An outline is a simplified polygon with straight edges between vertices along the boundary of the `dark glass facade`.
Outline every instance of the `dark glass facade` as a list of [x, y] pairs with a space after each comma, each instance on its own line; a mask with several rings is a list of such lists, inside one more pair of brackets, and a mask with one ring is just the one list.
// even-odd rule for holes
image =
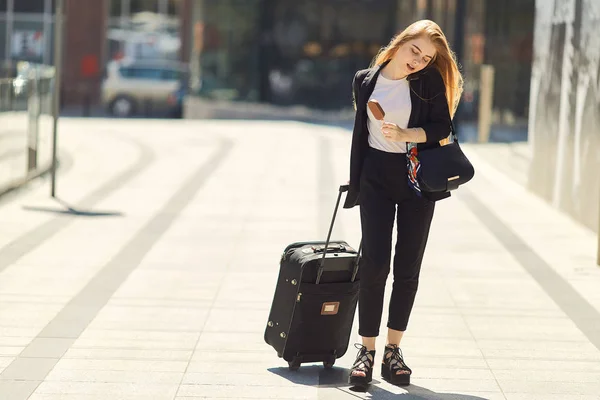
[[53, 12], [55, 4], [53, 0], [16, 0], [12, 1], [0, 0], [0, 60], [21, 61], [28, 61], [36, 63], [52, 64], [52, 42], [54, 18]]
[[299, 2], [279, 0], [205, 0], [201, 16], [203, 42], [200, 60], [202, 83], [199, 93], [203, 96], [218, 99], [265, 102], [278, 105], [304, 105], [321, 109], [338, 109], [351, 102], [348, 89], [355, 71], [368, 66], [372, 58], [395, 32], [394, 14], [390, 14], [390, 10], [395, 10], [395, 0], [364, 1], [336, 0], [310, 0]]
[[260, 42], [265, 39], [261, 35], [261, 1], [255, 0], [219, 0], [205, 2], [202, 12], [202, 23], [196, 23], [195, 30], [196, 47], [200, 45], [197, 41], [202, 40], [200, 57], [202, 76], [202, 84], [199, 88], [200, 94], [214, 99], [256, 101], [260, 100], [259, 94], [261, 86], [259, 80], [261, 47]]
[[533, 33], [535, 6], [534, 1], [512, 0], [504, 0], [500, 1], [487, 1], [485, 11], [484, 37], [486, 45], [484, 58], [486, 63], [494, 66], [495, 70], [494, 100], [495, 122], [508, 125], [515, 124], [526, 126], [527, 122], [533, 52]]
[[280, 0], [204, 0], [195, 4], [194, 18], [196, 26], [194, 31], [195, 55], [200, 79], [195, 92], [204, 98], [284, 105], [299, 105], [322, 110], [338, 110], [351, 107], [350, 83], [356, 70], [368, 67], [372, 59], [382, 46], [386, 45], [394, 34], [416, 20], [427, 18], [436, 21], [443, 29], [458, 57], [465, 79], [465, 93], [456, 119], [468, 124], [478, 120], [480, 70], [483, 64], [493, 65], [495, 74], [492, 123], [498, 125], [525, 125], [527, 120], [534, 19], [534, 0], [310, 0], [299, 2]]
[[179, 61], [181, 43], [180, 36], [181, 23], [178, 12], [181, 1], [177, 0], [110, 0], [108, 6], [108, 26], [106, 31], [107, 47], [107, 61], [118, 60], [123, 58], [141, 60], [160, 60]]
[[358, 1], [329, 1], [315, 0], [299, 2], [292, 2], [273, 0], [265, 8], [263, 19], [260, 67], [262, 88], [259, 99], [274, 104], [285, 105], [300, 104], [322, 109], [335, 109], [350, 102], [348, 88], [355, 71], [368, 65], [373, 57], [394, 33], [394, 15], [389, 11], [394, 9], [394, 1], [380, 0], [376, 2]]
[[45, 0], [27, 0], [25, 1], [14, 1], [14, 13], [44, 13], [44, 6]]

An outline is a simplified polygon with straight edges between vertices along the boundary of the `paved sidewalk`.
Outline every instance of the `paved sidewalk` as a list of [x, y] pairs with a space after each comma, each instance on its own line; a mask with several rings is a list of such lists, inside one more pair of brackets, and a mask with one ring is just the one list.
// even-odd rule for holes
[[[390, 386], [377, 375], [368, 393], [351, 392], [345, 379], [356, 352], [352, 346], [331, 372], [312, 364], [292, 373], [262, 339], [277, 276], [279, 255], [288, 242], [324, 238], [339, 184], [347, 181], [349, 133], [343, 129], [291, 122], [98, 120], [62, 119], [60, 143], [63, 165], [57, 188], [59, 201], [50, 200], [48, 183], [40, 180], [0, 201], [0, 400], [101, 400], [244, 399], [363, 399], [518, 400], [600, 400], [600, 268], [595, 266], [596, 236], [526, 191], [501, 162], [508, 145], [464, 146], [477, 168], [476, 178], [451, 198], [438, 203], [422, 273], [419, 292], [403, 348], [406, 360], [414, 371], [413, 385], [405, 389]], [[342, 211], [333, 236], [357, 246], [360, 236], [357, 209]], [[358, 341], [355, 324], [351, 343]]]

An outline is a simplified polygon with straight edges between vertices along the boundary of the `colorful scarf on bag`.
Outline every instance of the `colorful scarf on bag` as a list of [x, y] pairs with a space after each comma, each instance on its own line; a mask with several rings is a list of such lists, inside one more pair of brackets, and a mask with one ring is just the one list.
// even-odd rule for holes
[[407, 151], [406, 155], [407, 159], [408, 181], [409, 186], [414, 190], [419, 197], [421, 196], [421, 190], [417, 179], [417, 175], [419, 171], [420, 167], [420, 163], [417, 157], [418, 152], [416, 143], [407, 143]]

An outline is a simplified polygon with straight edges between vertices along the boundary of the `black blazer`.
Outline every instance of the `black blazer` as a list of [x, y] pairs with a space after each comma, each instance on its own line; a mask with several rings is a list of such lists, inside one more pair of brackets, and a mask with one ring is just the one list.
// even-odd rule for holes
[[[439, 141], [449, 136], [451, 129], [451, 119], [445, 93], [446, 89], [441, 75], [435, 67], [429, 66], [418, 72], [407, 77], [411, 88], [410, 92], [412, 107], [408, 128], [419, 127], [425, 129], [427, 141], [417, 145], [417, 150], [439, 147]], [[358, 71], [353, 80], [353, 95], [356, 106], [356, 113], [353, 131], [351, 151], [350, 170], [350, 187], [343, 208], [351, 208], [359, 204], [360, 178], [365, 157], [369, 148], [367, 123], [368, 119], [367, 110], [367, 103], [373, 91], [381, 69], [386, 65], [389, 61], [380, 66]], [[430, 193], [422, 192], [427, 199], [434, 201], [449, 197], [451, 193]]]

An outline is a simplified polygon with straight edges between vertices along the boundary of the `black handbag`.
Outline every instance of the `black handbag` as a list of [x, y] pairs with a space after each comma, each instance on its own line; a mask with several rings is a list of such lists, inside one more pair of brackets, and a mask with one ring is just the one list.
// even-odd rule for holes
[[425, 192], [448, 192], [456, 189], [461, 185], [471, 180], [474, 175], [474, 168], [461, 149], [458, 140], [453, 124], [451, 124], [451, 130], [452, 142], [448, 144], [438, 147], [419, 151], [417, 155], [420, 165], [417, 174], [417, 179], [421, 190]]

